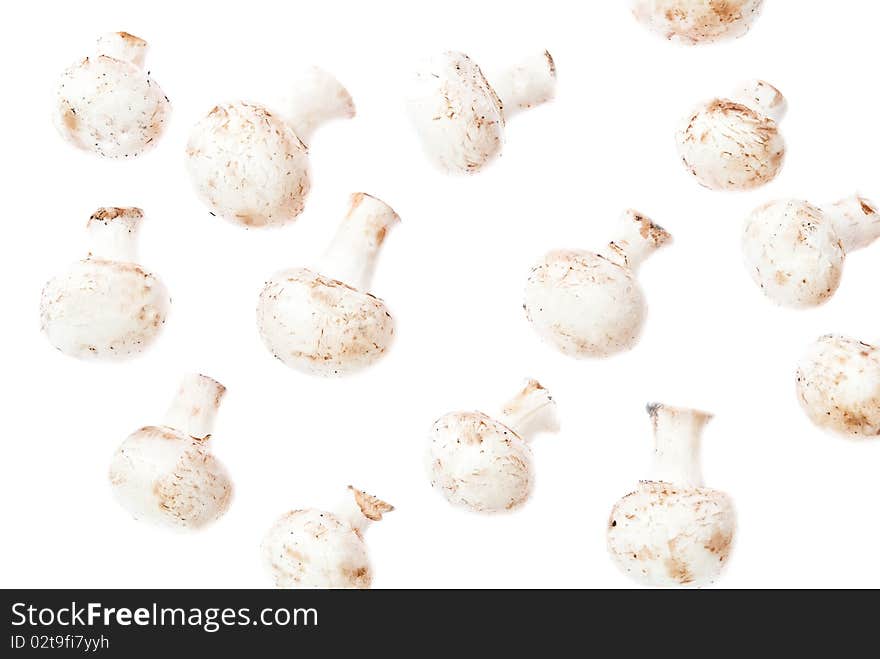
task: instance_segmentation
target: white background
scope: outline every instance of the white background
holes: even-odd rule
[[[350,482],[398,506],[368,533],[376,587],[628,587],[605,553],[605,526],[611,505],[649,472],[651,440],[646,401],[704,408],[717,414],[705,433],[704,469],[708,485],[731,492],[739,511],[738,544],[720,587],[880,586],[874,555],[880,535],[880,442],[851,443],[814,430],[800,411],[793,389],[795,363],[808,342],[829,331],[880,341],[880,244],[851,256],[838,294],[823,308],[798,313],[773,307],[752,283],[740,262],[739,233],[743,217],[759,203],[791,195],[823,203],[856,192],[880,197],[876,29],[880,3],[771,0],[749,36],[729,44],[689,49],[655,38],[632,19],[624,2],[249,2],[231,3],[20,2],[3,17],[2,181],[5,231],[2,249],[3,418],[0,460],[0,584],[9,587],[269,587],[258,546],[272,520],[292,507],[332,507]],[[398,340],[384,362],[358,377],[324,381],[290,371],[266,352],[255,329],[255,302],[265,276],[280,268],[308,264],[325,249],[352,191],[368,191],[391,204],[404,220],[388,238],[373,287],[398,320]],[[325,126],[312,140],[313,190],[300,220],[278,231],[248,231],[210,216],[190,189],[182,156],[189,128],[217,102],[241,98],[278,103],[303,67],[317,63],[343,80],[357,102],[358,118]],[[528,268],[550,247],[602,247],[620,210],[632,206],[653,217],[676,237],[641,272],[651,311],[642,341],[632,353],[605,361],[572,361],[541,344],[522,314],[521,293]],[[164,279],[173,296],[173,311],[158,344],[135,362],[105,365],[79,362],[54,351],[39,331],[39,295],[45,280],[85,254],[84,225],[95,208],[109,205],[135,205],[145,209],[140,261]],[[236,496],[228,515],[201,534],[178,534],[135,522],[112,501],[107,478],[108,459],[129,432],[160,420],[186,371],[202,371],[228,386],[212,445],[235,478]],[[518,58],[548,48],[560,70],[556,101],[511,120],[504,157],[478,177],[450,178],[432,169],[420,152],[401,105],[407,77],[418,57],[448,48],[468,52],[490,75]],[[421,463],[430,424],[447,411],[474,408],[493,414],[527,375],[541,380],[557,398],[563,430],[534,442],[538,484],[530,504],[518,513],[488,518],[451,509],[429,485]],[[150,41],[148,67],[174,103],[170,125],[157,150],[133,162],[104,161],[71,148],[55,133],[49,117],[55,80],[70,62],[92,53],[95,36],[109,30],[127,30]],[[786,166],[777,181],[753,193],[727,194],[702,190],[678,163],[673,138],[675,124],[694,104],[751,77],[764,77],[783,90],[791,108],[782,126],[789,148]]]

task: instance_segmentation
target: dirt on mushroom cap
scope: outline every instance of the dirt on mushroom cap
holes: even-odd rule
[[[204,441],[190,437],[176,429],[162,426],[149,426],[130,435],[115,453],[110,470],[110,479],[115,497],[120,504],[137,519],[181,529],[199,529],[217,520],[227,511],[232,497],[232,482],[225,468],[210,452]]]
[[[742,247],[746,268],[752,278],[767,296],[777,303],[794,308],[816,306],[830,299],[840,285],[846,252],[830,221],[819,208],[801,200],[783,200],[765,204],[754,211],[746,220],[743,232]]]
[[[529,498],[533,485],[532,451],[524,440],[508,427],[481,412],[460,412],[446,415],[435,423],[429,436],[428,465],[432,486],[441,491],[448,501],[454,505],[478,512],[499,512],[512,510],[520,506]]]
[[[170,111],[170,103],[161,88],[134,64],[104,56],[98,56],[84,59],[64,72],[57,88],[54,118],[57,129],[66,140],[78,148],[109,158],[133,158],[154,147],[163,133]]]
[[[688,117],[677,136],[679,153],[685,166],[704,187],[717,190],[747,190],[762,186],[775,178],[782,168],[785,152],[785,145],[776,121],[743,104],[725,99],[716,99],[699,108]]]
[[[880,438],[880,348],[848,337],[833,335],[826,335],[810,346],[799,363],[796,375],[797,394],[803,410],[815,425],[852,439]]]
[[[359,291],[341,282],[329,279],[306,269],[293,269],[275,276],[265,286],[260,296],[257,317],[260,333],[267,347],[280,360],[290,367],[309,373],[323,375],[342,375],[362,369],[376,362],[390,348],[394,335],[394,321],[383,302],[370,294]]]
[[[667,39],[691,45],[734,38],[744,35],[760,12],[764,0],[631,0],[632,11],[637,20]]]
[[[363,540],[351,526],[332,513],[311,509],[290,512],[279,519],[268,532],[263,543],[264,560],[277,586],[285,588],[295,587],[348,588],[364,589],[371,587],[372,573],[366,547]]]
[[[214,107],[191,131],[186,153],[187,168],[199,196],[217,215],[249,227],[279,225],[294,219],[302,212],[310,187],[307,149],[293,131],[283,120],[260,105],[239,102]]]
[[[555,250],[547,255],[543,261],[531,270],[527,283],[524,304],[526,315],[543,339],[568,355],[578,357],[598,357],[607,356],[630,348],[638,341],[644,322],[645,300],[639,284],[630,270],[597,254],[581,250]]]
[[[476,63],[463,53],[447,52],[432,58],[417,75],[415,87],[408,101],[411,118],[422,139],[426,154],[437,165],[448,172],[471,173],[478,171],[497,156],[503,147],[504,119],[501,102]]]
[[[159,279],[134,264],[92,259],[87,259],[74,265],[65,273],[49,281],[41,294],[41,326],[50,341],[62,353],[84,359],[125,359],[139,354],[156,339],[166,320],[170,302],[167,290]]]
[[[646,585],[659,586],[702,586],[714,582],[729,559],[736,528],[736,519],[732,501],[725,493],[707,488],[686,489],[660,482],[641,482],[637,491],[620,500],[612,510],[607,533],[608,548],[613,561],[628,575]]]

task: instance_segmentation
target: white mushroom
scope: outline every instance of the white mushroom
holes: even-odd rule
[[[530,271],[526,287],[524,307],[527,317],[542,338],[565,354],[579,358],[608,356],[632,348],[639,340],[646,314],[646,306],[642,290],[637,280],[637,271],[642,262],[656,250],[671,240],[671,236],[662,228],[635,211],[628,210],[621,217],[619,235],[602,253],[579,250],[553,250]]]
[[[786,103],[780,91],[765,81],[751,81],[729,98],[716,98],[697,107],[684,121],[676,136],[679,154],[685,166],[697,179],[701,185],[714,190],[747,190],[759,187],[771,181],[778,175],[784,161],[785,145],[777,124],[785,114]]]
[[[523,505],[531,495],[534,479],[530,441],[535,435],[545,432],[557,432],[559,428],[556,404],[547,390],[534,380],[529,380],[524,388],[504,406],[502,415],[496,420],[481,412],[459,412],[447,414],[434,423],[430,433],[427,461],[432,486],[441,492],[452,505],[477,512],[492,513],[513,510]]]
[[[42,328],[52,345],[65,354],[77,358],[112,360],[131,357],[145,350],[156,338],[165,322],[170,304],[167,290],[161,281],[136,263],[137,234],[143,215],[138,208],[101,208],[93,214],[87,224],[91,246],[87,258],[74,264],[64,273],[49,281],[42,292],[41,309]]]
[[[260,334],[267,348],[287,366],[309,374],[328,376],[345,375],[366,368],[383,356],[393,340],[394,322],[383,301],[369,293],[378,254],[387,233],[400,219],[393,209],[379,199],[363,193],[352,195],[350,208],[328,250],[315,269],[297,268],[278,272],[268,280],[260,295],[257,310],[257,322]]]
[[[121,445],[113,457],[109,475],[114,497],[134,518],[165,526],[186,529],[198,529],[215,521],[227,511],[232,496],[232,483],[226,469],[210,452],[209,443],[217,410],[226,389],[223,385],[203,375],[189,375],[183,381],[162,425],[145,427],[130,435]]]
[[[57,89],[57,101],[53,114],[55,124],[61,135],[75,147],[109,158],[126,158],[138,156],[156,144],[164,129],[170,110],[170,103],[160,87],[143,69],[147,43],[141,39],[125,32],[103,34],[98,40],[96,57],[88,57],[67,69],[63,74]]]
[[[726,39],[733,39],[746,34],[759,14],[764,0],[630,0],[630,5],[636,19],[654,32],[670,40],[690,45],[710,43]]]
[[[293,510],[278,519],[265,537],[262,548],[265,563],[276,585],[283,588],[370,588],[373,574],[364,540],[365,531],[371,522],[381,520],[384,514],[393,510],[393,506],[350,486],[351,494],[335,513],[313,509]]]
[[[497,78],[493,89],[477,65],[465,54],[458,52],[445,52],[426,61],[417,74],[408,102],[409,113],[420,137],[426,154],[439,168],[451,173],[475,173],[500,154],[503,146],[505,122],[518,112],[551,100],[554,94],[556,79],[556,68],[551,55],[546,51],[525,60]]]
[[[186,164],[193,183],[200,197],[213,213],[247,227],[278,225],[294,220],[303,210],[310,187],[308,145],[315,130],[320,124],[332,119],[354,117],[355,108],[350,95],[335,78],[315,67],[296,87],[285,113],[271,111],[262,105],[240,101],[215,106],[192,130],[186,152]]]
[[[660,405],[649,405],[648,410],[653,422],[655,443],[653,480],[640,482],[637,490],[618,501],[611,512],[607,532],[608,548],[613,562],[626,574],[644,585],[657,586],[699,586],[713,583],[720,575],[730,556],[736,528],[736,517],[732,500],[726,493],[704,487],[699,458],[699,448],[703,427],[712,416],[703,412]]]
[[[836,291],[840,283],[844,262],[848,253],[867,246],[880,237],[880,215],[872,202],[856,195],[822,208],[800,200],[786,200],[771,202],[755,210],[745,222],[742,245],[746,267],[753,279],[770,299],[783,306],[798,308],[816,306],[828,300]]]
[[[880,438],[880,348],[848,337],[827,334],[809,348],[799,364],[796,377],[797,392],[802,408],[815,425],[853,439]]]

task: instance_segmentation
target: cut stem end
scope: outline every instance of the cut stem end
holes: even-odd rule
[[[529,379],[523,389],[506,404],[502,411],[502,422],[524,440],[528,441],[538,434],[559,432],[560,427],[557,406],[549,391],[542,386],[537,380]]]
[[[880,237],[880,214],[875,204],[869,200],[858,195],[853,195],[828,207],[826,211],[830,216],[836,232],[848,253],[868,246]]]
[[[144,67],[148,45],[146,41],[126,32],[113,32],[103,34],[98,38],[97,47],[97,55],[108,57],[122,61],[128,62],[139,68]]]
[[[787,103],[781,92],[768,82],[761,80],[752,80],[741,85],[732,96],[731,100],[738,102],[778,122],[783,119],[787,111]]]
[[[373,522],[382,520],[385,513],[393,511],[394,506],[350,485],[347,487],[352,496],[345,499],[337,514],[348,523],[361,537],[368,526]]]
[[[341,281],[361,291],[369,291],[372,281],[381,247],[389,230],[400,222],[400,218],[390,206],[381,200],[365,193],[354,193],[351,198],[349,211],[338,228],[337,232],[319,264],[318,269],[324,275]]]
[[[182,382],[179,390],[166,415],[164,424],[196,439],[205,440],[211,436],[217,412],[221,401],[226,391],[226,387],[209,377],[198,374],[192,374],[186,376]]]
[[[314,133],[321,124],[335,119],[352,118],[356,112],[354,103],[348,91],[334,76],[317,67],[312,67],[297,84],[289,96],[285,105],[288,109],[285,118],[303,144],[308,145]]]
[[[614,260],[635,270],[652,254],[657,250],[672,241],[672,236],[662,227],[652,221],[646,216],[634,210],[630,209],[623,213],[619,221],[618,237],[609,244],[608,255]]]
[[[655,443],[653,480],[667,482],[684,487],[701,487],[703,483],[700,460],[700,446],[703,429],[712,417],[709,413],[693,409],[673,407],[657,403],[646,406],[653,423]]]
[[[108,207],[99,209],[93,213],[87,224],[89,244],[88,258],[125,262],[135,262],[137,258],[137,245],[139,229],[144,216],[141,209],[132,207]]]
[[[555,95],[556,80],[557,76],[556,66],[552,56],[547,50],[524,59],[520,63],[498,76],[493,85],[496,93],[501,100],[505,118],[509,118],[522,111],[550,101]]]

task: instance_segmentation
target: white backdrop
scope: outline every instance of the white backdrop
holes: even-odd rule
[[[605,553],[605,526],[611,505],[649,471],[652,438],[644,404],[653,401],[703,408],[717,414],[705,436],[704,467],[707,484],[733,494],[739,513],[738,544],[720,586],[880,586],[872,561],[878,541],[880,442],[855,444],[819,432],[801,414],[793,391],[794,365],[808,342],[829,331],[880,341],[880,245],[851,256],[837,297],[822,308],[800,313],[778,309],[762,297],[740,263],[739,236],[743,216],[760,203],[789,195],[827,202],[857,191],[880,198],[880,131],[877,127],[876,36],[880,3],[770,0],[751,33],[737,42],[698,49],[673,46],[641,29],[621,2],[353,2],[270,2],[205,3],[30,2],[8,9],[0,30],[4,87],[2,184],[7,230],[2,249],[3,336],[0,585],[10,587],[250,587],[271,585],[260,563],[259,541],[275,518],[290,508],[334,505],[350,482],[398,506],[368,533],[376,587],[628,587]],[[309,263],[323,250],[354,191],[370,192],[391,204],[404,220],[387,240],[373,288],[398,319],[398,339],[387,359],[360,377],[323,381],[289,371],[263,348],[255,329],[255,301],[265,276],[280,268]],[[313,190],[301,219],[278,231],[247,231],[212,217],[191,191],[181,157],[189,129],[216,102],[241,98],[276,103],[304,66],[318,64],[337,75],[356,99],[358,118],[328,125],[312,140]],[[46,279],[84,255],[84,224],[96,207],[140,205],[147,215],[141,235],[141,262],[164,279],[173,296],[173,311],[157,346],[141,358],[121,365],[81,364],[54,351],[39,331],[39,294]],[[644,338],[632,353],[605,361],[571,361],[541,344],[523,316],[521,294],[528,268],[552,247],[601,247],[611,236],[616,215],[630,205],[649,215],[676,237],[641,271],[651,310]],[[202,371],[228,386],[212,445],[234,476],[237,493],[227,516],[201,534],[176,534],[135,522],[111,499],[106,473],[111,454],[128,433],[160,420],[186,371]],[[550,49],[560,70],[556,101],[511,120],[504,157],[479,177],[449,179],[424,160],[401,105],[405,81],[417,57],[450,48],[466,51],[490,73],[536,50]],[[541,380],[558,399],[563,432],[534,442],[538,482],[531,503],[519,513],[487,518],[454,510],[429,486],[421,461],[432,420],[456,408],[495,412],[527,375]],[[169,129],[155,152],[133,162],[103,161],[75,150],[57,136],[49,119],[54,80],[69,63],[91,53],[98,32],[124,29],[150,41],[148,67],[174,103]],[[780,86],[790,102],[783,129],[789,148],[785,169],[773,184],[752,193],[726,194],[701,190],[678,163],[673,138],[675,124],[693,105],[755,76]]]

